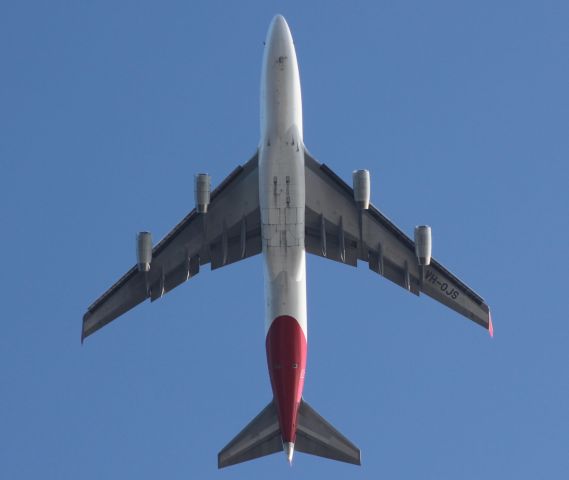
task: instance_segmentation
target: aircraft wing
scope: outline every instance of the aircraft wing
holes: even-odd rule
[[[89,307],[83,318],[82,340],[124,313],[148,298],[154,301],[198,273],[201,265],[210,264],[212,270],[257,254],[261,252],[261,233],[258,182],[258,154],[256,153],[245,165],[237,167],[211,194],[210,202],[207,214],[198,214],[194,209],[153,248],[150,272],[139,271],[136,264],[106,292]]]
[[[489,308],[483,299],[437,261],[432,259],[429,266],[419,266],[415,252],[415,243],[376,208],[371,203],[368,210],[360,210],[354,199],[353,189],[341,179],[327,166],[316,161],[309,153],[305,151],[306,211],[306,252],[351,265],[356,267],[358,260],[367,262],[370,269],[418,296],[422,292],[487,329],[493,334]]]

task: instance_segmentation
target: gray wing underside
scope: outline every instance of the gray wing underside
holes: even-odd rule
[[[353,198],[353,189],[335,174],[331,169],[315,160],[309,153],[305,152],[306,210],[306,252],[344,263],[356,267],[358,260],[367,262],[371,270],[381,275],[416,295],[423,293],[488,329],[490,328],[490,314],[488,306],[483,299],[436,260],[432,258],[430,266],[424,267],[418,266],[414,242],[376,208],[370,204],[369,210],[360,211]]]
[[[198,214],[194,209],[169,233],[153,248],[152,260],[150,272],[141,272],[134,266],[106,292],[89,307],[83,318],[82,340],[148,298],[154,301],[198,273],[201,266],[209,263],[212,270],[233,263],[261,252],[261,234],[258,183],[258,154],[256,153],[245,165],[237,167],[211,194],[211,199],[207,214]]]

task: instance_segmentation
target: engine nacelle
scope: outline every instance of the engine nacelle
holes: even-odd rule
[[[426,266],[430,264],[432,247],[431,227],[426,225],[421,226],[416,226],[414,231],[415,247],[415,252],[418,260],[418,264]]]
[[[355,170],[352,175],[353,181],[354,199],[358,205],[361,209],[366,210],[369,208],[370,198],[370,174],[368,170]]]
[[[137,235],[137,262],[138,270],[142,272],[149,272],[152,259],[152,238],[150,232],[139,232]]]
[[[195,175],[195,197],[196,209],[198,213],[207,213],[208,207],[210,202],[211,188],[211,179],[210,175],[204,173],[200,173]]]

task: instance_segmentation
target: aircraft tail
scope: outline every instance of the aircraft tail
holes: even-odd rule
[[[360,450],[323,418],[302,399],[298,412],[296,441],[293,447],[296,451],[358,465],[362,464]],[[283,444],[278,419],[276,404],[272,401],[223,449],[218,453],[218,468],[222,468],[285,450],[286,454],[286,448]]]
[[[322,417],[305,401],[301,399],[297,421],[297,434],[295,446],[295,450],[305,453],[357,465],[361,465],[361,453],[359,449]]]
[[[218,468],[223,468],[232,465],[250,460],[281,451],[283,447],[276,406],[272,400],[244,429],[219,452],[218,457]]]

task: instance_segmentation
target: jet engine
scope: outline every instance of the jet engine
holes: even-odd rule
[[[150,266],[152,259],[152,242],[151,233],[146,231],[137,233],[137,262],[138,270],[142,272],[147,272],[150,270]]]
[[[195,197],[196,209],[198,213],[207,213],[208,207],[210,202],[211,188],[211,179],[210,175],[204,173],[200,173],[195,175]]]
[[[355,170],[352,175],[353,182],[354,198],[360,209],[366,210],[369,208],[370,196],[370,174],[368,170]]]
[[[418,264],[426,266],[430,264],[431,258],[432,243],[431,232],[431,227],[426,225],[416,226],[414,231],[415,247],[415,252],[418,260]]]

